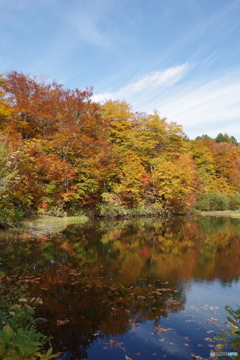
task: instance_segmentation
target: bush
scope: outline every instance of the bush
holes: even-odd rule
[[[197,202],[196,207],[197,209],[205,211],[220,210],[227,210],[228,208],[228,198],[226,194],[222,193],[213,192],[199,198]]]
[[[126,217],[145,216],[161,215],[163,214],[163,210],[161,205],[157,203],[150,206],[144,206],[144,205],[132,208],[130,208],[120,205],[115,205],[117,204],[111,205],[107,204],[103,203],[105,204],[100,204],[99,208],[99,212],[100,216],[105,217],[121,217],[128,216]]]
[[[229,200],[229,209],[232,210],[240,210],[240,193],[238,192],[231,194]]]
[[[11,199],[3,197],[0,201],[0,227],[5,228],[18,225],[19,223],[23,218],[25,214],[25,212],[21,206],[16,206],[12,203]]]
[[[238,309],[235,310],[228,306],[225,307],[225,309],[228,313],[230,315],[226,317],[228,323],[231,327],[230,331],[228,331],[224,330],[224,331],[220,333],[220,335],[215,337],[216,341],[217,340],[221,342],[215,346],[218,351],[223,351],[225,350],[233,352],[239,353],[240,343],[240,308],[237,304],[238,308]],[[234,358],[236,357],[232,357],[230,358]]]
[[[30,301],[24,297],[20,297],[22,289],[18,286],[10,284],[10,294],[6,290],[6,285],[8,285],[8,277],[4,284],[4,279],[1,279],[1,283],[0,294],[1,298],[0,313],[0,359],[5,360],[15,359],[22,360],[33,360],[37,359],[42,360],[48,360],[56,357],[57,355],[52,355],[52,347],[46,353],[43,349],[43,347],[49,339],[45,336],[36,330],[36,324],[38,319],[35,319],[35,308],[28,303],[36,304],[41,303],[41,299],[33,299]]]

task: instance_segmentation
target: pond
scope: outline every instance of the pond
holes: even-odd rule
[[[170,359],[183,360],[197,358],[211,358],[210,353],[219,341],[214,338],[224,329],[229,329],[226,319],[227,314],[224,307],[228,305],[234,308],[239,304],[240,284],[240,220],[227,218],[199,217],[193,218],[179,217],[175,219],[162,220],[158,218],[117,221],[89,221],[84,224],[70,225],[62,232],[47,234],[28,231],[6,232],[0,237],[1,271],[11,278],[20,277],[23,283],[27,283],[29,296],[42,298],[44,304],[38,308],[38,316],[48,319],[41,327],[42,332],[53,336],[52,344],[55,350],[62,354],[57,359],[66,360],[124,360],[128,357],[134,360],[155,360]]]

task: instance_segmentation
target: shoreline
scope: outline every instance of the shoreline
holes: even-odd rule
[[[240,213],[239,211],[227,210],[224,210],[220,211],[198,211],[194,214],[202,216],[221,217],[225,217],[238,218],[240,219]]]
[[[117,220],[139,218],[157,218],[168,219],[174,217],[183,216],[190,217],[194,216],[213,217],[224,217],[235,218],[240,219],[240,211],[227,210],[219,211],[202,211],[196,210],[189,213],[181,214],[171,214],[171,216],[168,214],[135,214],[108,216],[90,216],[93,214],[83,214],[79,215],[67,216],[60,217],[52,215],[38,215],[24,219],[16,226],[11,226],[1,230],[3,231],[11,229],[19,229],[23,230],[28,231],[33,234],[43,235],[41,234],[60,232],[64,230],[68,225],[73,224],[83,224],[93,218],[97,219],[96,218],[104,220]]]

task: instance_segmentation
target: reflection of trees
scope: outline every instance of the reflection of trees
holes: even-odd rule
[[[92,267],[69,271],[68,276],[64,281],[57,278],[55,285],[53,282],[54,275],[52,270],[52,280],[49,276],[50,273],[42,274],[42,279],[38,284],[31,283],[31,292],[36,296],[42,296],[44,305],[39,315],[49,319],[45,330],[49,332],[56,340],[55,349],[62,351],[66,346],[75,360],[77,355],[76,350],[82,344],[88,345],[98,337],[97,332],[106,336],[113,336],[122,335],[137,324],[149,320],[154,320],[156,325],[160,322],[162,316],[167,317],[168,312],[177,312],[182,309],[184,300],[179,292],[167,284],[161,284],[161,282],[152,282],[145,280],[144,283],[136,280],[132,285],[124,285],[118,282],[116,278],[110,283],[108,274],[102,273],[97,265]],[[66,325],[56,326],[60,319],[63,323],[67,321]],[[68,340],[71,335],[71,341]],[[76,346],[78,341],[79,346]]]
[[[162,221],[158,219],[143,219],[92,223],[82,226],[70,226],[61,234],[35,239],[27,237],[18,241],[16,237],[0,245],[7,267],[4,268],[11,276],[25,268],[25,277],[23,281],[30,283],[30,295],[43,297],[44,305],[39,314],[49,320],[44,326],[46,332],[54,336],[56,349],[62,351],[66,346],[69,351],[68,359],[87,357],[86,350],[95,339],[103,334],[110,336],[122,335],[137,323],[152,319],[157,326],[163,316],[167,317],[168,312],[177,312],[184,308],[184,281],[194,277],[210,280],[216,278],[227,281],[236,279],[240,274],[239,263],[240,251],[239,222],[226,219],[201,218],[194,221],[183,217],[176,220]]]

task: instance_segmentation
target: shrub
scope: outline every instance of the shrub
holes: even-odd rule
[[[219,336],[216,336],[216,340],[220,341],[220,343],[216,345],[216,349],[222,351],[225,349],[229,351],[229,349],[238,353],[239,353],[240,343],[240,308],[237,304],[238,308],[238,309],[235,310],[228,306],[225,307],[225,309],[228,313],[230,315],[226,317],[227,321],[231,327],[230,331],[225,331],[221,332]],[[230,357],[233,358],[235,357]]]
[[[222,193],[213,192],[199,198],[197,202],[196,207],[197,209],[205,211],[218,210],[224,210],[228,209],[228,199],[226,194]]]
[[[44,360],[48,360],[56,357],[57,355],[52,355],[52,347],[46,353],[43,349],[43,347],[49,339],[45,336],[36,330],[37,319],[35,319],[35,308],[27,303],[31,302],[36,304],[41,303],[41,299],[32,299],[32,301],[28,301],[25,297],[20,297],[22,289],[18,286],[13,286],[10,283],[10,293],[6,292],[6,287],[8,280],[5,285],[2,278],[0,292],[1,297],[0,314],[0,359],[5,360],[15,359],[22,360],[33,360],[37,359]]]
[[[25,214],[25,212],[21,206],[15,206],[11,200],[10,198],[4,197],[0,199],[0,227],[5,228],[18,225],[20,221],[21,221]]]
[[[155,203],[157,204],[153,204],[150,206],[146,206],[142,205],[137,207],[131,208],[126,207],[121,205],[112,204],[108,204],[102,203],[99,207],[99,212],[100,216],[105,217],[120,217],[125,216],[129,217],[142,216],[163,215],[163,210],[161,204]]]
[[[231,194],[229,198],[229,209],[232,210],[240,210],[240,193],[238,192]]]

